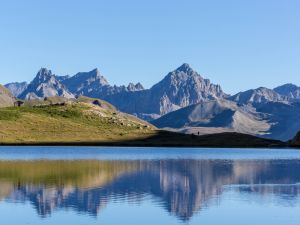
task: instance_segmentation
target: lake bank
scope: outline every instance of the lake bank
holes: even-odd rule
[[[227,148],[249,148],[253,147],[258,148],[284,148],[288,147],[288,143],[283,142],[275,140],[261,138],[245,134],[235,133],[225,133],[206,135],[200,136],[177,133],[165,131],[156,131],[156,133],[145,137],[141,137],[133,139],[122,140],[102,141],[92,140],[94,141],[69,141],[62,138],[58,142],[57,140],[49,141],[32,141],[4,142],[0,142],[0,145],[5,146],[10,146],[8,145],[17,146],[110,146],[155,147],[204,147]]]

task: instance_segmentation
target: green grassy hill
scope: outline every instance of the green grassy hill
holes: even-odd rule
[[[138,138],[153,134],[155,128],[147,123],[137,118],[127,114],[119,112],[110,104],[100,100],[98,100],[93,104],[94,99],[85,98],[81,98],[77,100],[65,100],[61,98],[49,98],[45,101],[38,100],[25,102],[24,106],[20,107],[0,108],[0,143],[46,143],[63,142],[61,143],[74,142],[111,142]]]
[[[285,143],[278,141],[260,138],[249,135],[234,133],[228,133],[199,136],[183,134],[160,130],[146,122],[135,117],[118,111],[111,105],[105,101],[83,97],[75,100],[69,100],[59,97],[54,97],[43,100],[26,101],[22,107],[14,107],[0,108],[0,145],[97,145],[120,146],[159,146],[222,147],[277,147],[285,146]]]

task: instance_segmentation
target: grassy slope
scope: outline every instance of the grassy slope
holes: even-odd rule
[[[26,106],[18,108],[17,107],[5,108],[0,109],[0,143],[19,143],[42,142],[79,142],[84,141],[86,142],[95,141],[99,142],[104,141],[116,141],[132,139],[149,135],[153,133],[153,128],[144,122],[126,114],[121,113],[109,108],[104,108],[81,102],[79,103],[72,103],[65,106],[48,106],[36,107]]]
[[[0,107],[2,107],[13,106],[15,99],[13,96],[4,86],[0,85]]]
[[[188,135],[158,130],[144,121],[130,115],[118,112],[113,106],[101,100],[101,107],[89,103],[93,100],[86,98],[82,98],[77,101],[70,102],[64,106],[55,106],[43,105],[46,101],[34,102],[28,102],[22,107],[0,108],[0,144],[5,145],[11,144],[28,145],[104,145],[127,146],[189,146],[196,147],[200,146],[209,147],[268,147],[285,146],[282,142],[259,138],[248,135],[233,133],[228,133],[199,136]],[[53,103],[61,102],[61,99],[48,99]],[[31,105],[40,105],[38,108]]]

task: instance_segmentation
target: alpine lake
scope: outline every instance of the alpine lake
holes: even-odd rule
[[[212,149],[190,148],[149,148],[93,147],[4,147],[0,148],[0,206],[1,224],[36,225],[63,225],[67,224],[78,225],[90,225],[94,224],[113,225],[125,224],[132,225],[177,225],[181,224],[196,225],[200,224],[213,225],[219,224],[242,225],[266,224],[279,225],[300,225],[300,151],[291,149]]]

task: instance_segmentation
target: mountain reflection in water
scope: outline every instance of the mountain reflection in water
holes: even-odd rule
[[[35,208],[40,216],[44,217],[51,214],[55,209],[70,208],[80,213],[86,213],[92,216],[97,216],[110,201],[129,201],[133,203],[138,203],[149,197],[157,204],[183,221],[188,221],[196,212],[200,212],[203,207],[208,207],[212,199],[221,200],[222,194],[226,188],[232,188],[236,191],[246,193],[255,193],[262,196],[272,194],[280,199],[292,199],[298,196],[300,189],[300,160],[195,160],[174,159],[170,160],[110,160],[102,161],[98,160],[54,161],[0,161],[0,200],[12,202],[30,202]]]

